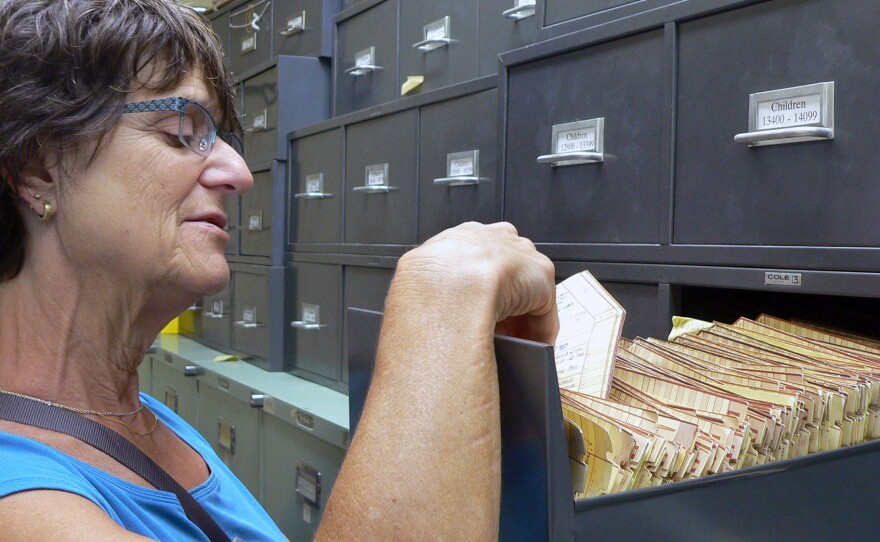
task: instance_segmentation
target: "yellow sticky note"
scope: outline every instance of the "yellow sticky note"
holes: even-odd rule
[[[179,318],[175,318],[168,323],[161,331],[161,333],[179,334]]]
[[[424,76],[407,76],[407,80],[403,84],[401,88],[401,95],[405,96],[419,88],[423,84],[424,80]]]
[[[233,355],[223,355],[215,357],[213,361],[218,362],[229,362],[238,361],[241,359],[237,356]]]

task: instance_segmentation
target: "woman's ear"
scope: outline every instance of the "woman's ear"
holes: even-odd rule
[[[56,196],[55,192],[56,186],[52,175],[42,162],[38,162],[27,166],[22,170],[20,182],[17,187],[12,187],[18,198],[27,203],[30,208],[34,210],[40,219],[47,220],[54,213]]]

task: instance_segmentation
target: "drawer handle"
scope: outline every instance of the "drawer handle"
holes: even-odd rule
[[[204,370],[202,367],[195,365],[186,365],[184,368],[184,376],[198,376],[204,374]]]
[[[247,322],[243,320],[239,320],[241,321],[236,321],[232,324],[236,327],[244,329],[255,329],[259,328],[266,327],[266,323],[252,322]]]
[[[753,145],[761,142],[800,138],[834,139],[834,132],[832,128],[818,127],[791,127],[789,128],[784,128],[742,133],[735,135],[734,140],[736,143]]]
[[[317,192],[305,192],[303,193],[298,193],[294,195],[294,198],[299,199],[324,199],[333,197],[333,193]]]
[[[504,11],[502,14],[505,17],[515,21],[535,15],[535,4],[524,4]]]
[[[252,393],[250,399],[250,406],[254,408],[262,408],[264,407],[266,395],[258,393]]]
[[[305,16],[306,14],[304,10],[299,16],[294,17],[288,21],[288,26],[280,32],[280,35],[287,37],[299,33],[303,33],[305,30]]]
[[[293,328],[310,331],[315,330],[319,330],[323,328],[328,327],[324,324],[311,323],[303,321],[292,321],[290,324]]]
[[[202,310],[202,306],[197,303],[195,303],[186,309],[187,312],[191,312],[198,311]]]
[[[473,176],[458,176],[454,177],[438,178],[433,180],[434,185],[444,185],[449,187],[479,185],[481,181],[488,180],[484,178]]]
[[[356,77],[364,75],[370,73],[374,71],[378,71],[384,68],[381,66],[369,64],[365,64],[358,66],[354,66],[345,70],[346,74]]]
[[[271,130],[271,128],[266,125],[261,125],[263,126],[253,126],[245,128],[245,132],[248,133],[252,133],[267,132]]]
[[[432,39],[427,39],[413,44],[413,47],[425,53],[439,48],[448,46],[448,45],[457,41],[450,38],[436,38]]]
[[[357,192],[376,193],[386,193],[398,190],[398,187],[388,186],[358,186],[353,188],[353,191]]]
[[[562,153],[538,156],[537,161],[540,164],[548,164],[552,167],[563,165],[567,165],[568,162],[587,163],[598,163],[603,161],[604,157],[604,153],[590,152],[573,152],[569,153]]]
[[[224,319],[228,317],[228,314],[218,313],[217,313],[213,311],[211,311],[203,313],[203,315],[211,319]]]

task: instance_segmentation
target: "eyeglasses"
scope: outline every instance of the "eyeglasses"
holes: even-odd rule
[[[196,101],[182,97],[171,97],[159,99],[125,104],[122,113],[137,113],[163,111],[177,111],[180,115],[178,138],[182,144],[200,156],[208,156],[218,136],[235,150],[239,155],[243,155],[243,142],[235,133],[218,130],[211,114],[206,108]]]

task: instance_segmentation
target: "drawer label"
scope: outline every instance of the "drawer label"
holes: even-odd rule
[[[241,53],[244,54],[252,52],[257,49],[257,34],[251,34],[241,40]]]
[[[253,130],[265,130],[267,127],[267,114],[266,110],[264,110],[255,116],[253,122]]]
[[[574,129],[557,132],[555,153],[566,153],[584,151],[594,151],[596,148],[596,128],[587,128],[583,129]]]
[[[224,315],[224,302],[221,300],[215,300],[212,304],[212,313],[215,315]]]
[[[300,30],[304,30],[304,24],[305,12],[302,12],[294,17],[287,20],[287,30],[290,31]]]
[[[256,324],[256,307],[251,307],[243,309],[242,317],[242,321],[248,324]]]
[[[375,47],[371,47],[361,51],[355,54],[355,66],[360,67],[371,66],[375,64]]]
[[[449,37],[449,18],[448,16],[424,26],[424,34],[425,40],[441,40]]]
[[[248,227],[249,231],[263,231],[263,226],[262,221],[263,219],[261,210],[260,212],[254,213],[249,216],[249,220]]]
[[[536,5],[536,1],[534,0],[516,0],[515,5],[514,7],[518,8],[527,7],[532,7]]]
[[[308,193],[323,193],[323,173],[316,174],[306,175],[305,192]]]
[[[314,429],[314,417],[309,414],[300,411],[296,411],[295,415],[297,423],[302,426],[309,429]]]
[[[476,150],[447,154],[447,177],[478,176],[478,161],[479,151]]]
[[[758,130],[781,128],[814,124],[821,120],[821,95],[817,93],[803,96],[776,99],[758,102],[757,107],[757,126]]]
[[[388,163],[384,164],[368,165],[365,170],[365,186],[383,186],[388,184]]]
[[[302,303],[302,322],[309,324],[314,324],[319,323],[319,317],[320,309],[319,305],[306,303]]]
[[[793,273],[778,271],[769,271],[764,273],[764,286],[768,285],[794,287],[802,287],[803,282],[801,273]]]

